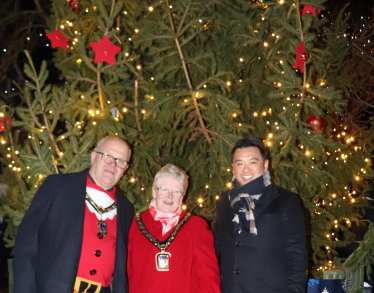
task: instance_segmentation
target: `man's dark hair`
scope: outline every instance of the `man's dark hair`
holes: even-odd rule
[[[237,141],[235,145],[231,151],[231,160],[233,163],[234,154],[237,149],[240,149],[250,147],[254,147],[258,148],[262,157],[264,161],[267,159],[267,154],[268,154],[267,150],[264,145],[262,140],[258,138],[254,137],[250,137],[242,139],[238,141]]]

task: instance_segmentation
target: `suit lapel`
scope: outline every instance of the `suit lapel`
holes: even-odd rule
[[[264,192],[261,196],[257,202],[254,211],[254,215],[256,219],[279,195],[277,188],[273,185],[269,185],[271,186],[266,187]]]
[[[74,209],[74,213],[76,216],[75,229],[76,227],[76,241],[79,254],[78,261],[80,256],[83,238],[84,221],[85,213],[85,204],[86,184],[88,169],[86,169],[81,172],[77,173],[78,177],[74,184],[71,184],[71,190],[72,194],[76,194],[73,197],[75,201],[74,203],[71,203],[71,207]]]
[[[229,191],[223,194],[223,199],[224,203],[223,204],[225,213],[225,217],[226,217],[228,221],[230,221],[231,224],[230,225],[232,233],[234,232],[235,228],[235,224],[232,220],[234,219],[235,214],[231,205],[229,198]]]
[[[115,196],[116,194],[117,210],[117,238],[119,237],[123,237],[122,234],[124,228],[125,230],[125,227],[123,227],[124,220],[124,216],[122,213],[124,209],[124,208],[122,205],[122,200],[121,196],[123,196],[116,190]]]

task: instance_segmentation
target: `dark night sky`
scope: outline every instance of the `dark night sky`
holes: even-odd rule
[[[333,10],[338,9],[344,7],[344,5],[348,3],[350,4],[348,8],[348,9],[352,14],[354,18],[359,17],[362,15],[364,16],[368,16],[373,14],[374,2],[374,0],[328,0],[327,2],[327,6],[329,10]]]

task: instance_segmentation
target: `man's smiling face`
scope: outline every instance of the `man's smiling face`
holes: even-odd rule
[[[233,169],[233,173],[240,185],[244,185],[263,175],[268,169],[269,161],[263,159],[259,150],[257,147],[248,147],[244,148],[240,148],[235,151],[232,164]]]

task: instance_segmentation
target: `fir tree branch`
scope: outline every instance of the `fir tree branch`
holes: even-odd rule
[[[297,114],[296,116],[295,114],[295,123],[297,123],[301,113],[303,100],[305,95],[306,83],[306,73],[307,75],[306,68],[306,62],[304,62],[303,73],[303,86],[302,95],[300,101],[300,108]],[[299,29],[301,41],[303,41],[303,34],[301,18],[300,11],[300,0],[297,0],[297,9],[296,9],[298,16],[298,22],[299,26],[298,31]],[[287,147],[290,142],[292,138],[292,136],[289,136],[283,148],[284,149]]]
[[[165,99],[161,99],[161,101],[156,103],[155,105],[154,103],[154,107],[149,111],[149,114],[147,112],[146,114],[147,116],[146,117],[150,116],[149,115],[151,113],[162,104],[167,102],[169,100],[173,99],[173,96],[171,96]]]
[[[45,112],[43,104],[41,102],[42,106],[42,110],[45,126],[48,132],[51,142],[55,142],[55,139],[52,133],[49,125],[48,122]],[[60,156],[60,151],[58,146],[56,142],[55,147],[56,151],[59,156]]]
[[[179,37],[180,36],[182,27],[185,19],[189,10],[190,6],[190,3],[189,3],[186,8],[182,18],[180,22],[179,28],[178,29],[176,33]],[[188,25],[190,25],[189,23]]]
[[[41,15],[45,22],[46,23],[48,23],[49,19],[47,15],[43,9],[41,5],[39,0],[34,0],[34,4],[36,5],[38,13],[39,14]]]
[[[225,142],[226,142],[226,143],[232,150],[233,146],[231,143],[230,145],[230,142],[221,135],[219,135],[219,134],[208,129],[205,130],[212,134],[218,137]],[[197,129],[202,130],[201,128],[197,128]]]
[[[66,167],[64,172],[66,173],[70,173],[69,172],[71,168],[75,162],[79,157],[79,155],[85,152],[87,148],[87,146],[89,146],[91,142],[91,141],[96,137],[92,135],[89,141],[85,144],[85,148],[82,148],[80,152],[75,155],[73,160],[71,160],[70,164]]]
[[[56,165],[54,155],[51,155],[54,167],[55,167],[56,173],[57,174],[59,174],[59,171]]]
[[[196,88],[197,90],[198,88],[198,90],[204,86],[204,84],[208,84],[210,80],[213,80],[223,75],[231,74],[233,72],[221,72],[215,75],[210,77],[199,84]]]
[[[139,117],[138,100],[138,82],[136,79],[135,84],[135,98],[134,96],[135,104],[135,114],[137,127],[141,138],[143,142],[145,142],[145,138],[143,133],[142,130]]]
[[[45,169],[47,171],[48,175],[53,174],[48,168],[45,163],[39,151],[39,149],[35,141],[35,139],[36,138],[32,139],[33,145],[34,143],[34,148],[36,152],[38,157],[39,157],[40,161]]]
[[[179,41],[178,37],[176,33],[171,12],[169,8],[169,0],[166,0],[167,8],[168,13],[171,27],[173,34],[174,39],[178,50],[184,71],[185,75],[189,88],[191,97],[194,103],[195,110],[197,114],[202,130],[209,144],[213,143],[208,133],[203,120],[201,114],[195,95],[195,91],[193,89],[192,84],[189,73]]]
[[[59,116],[64,105],[61,104],[59,100],[56,96],[56,92],[54,92],[54,96],[56,97],[56,101],[57,101],[59,107],[58,108],[57,112],[55,113],[53,121],[51,125],[51,129],[55,129],[55,128],[60,117]],[[63,95],[65,96],[66,92],[66,88]]]
[[[99,98],[100,106],[103,113],[104,110],[104,106],[102,94],[101,81],[101,73],[102,63],[99,63],[97,70],[97,83]]]
[[[38,75],[35,68],[30,55],[28,51],[26,49],[25,51],[25,55],[26,55],[29,62],[30,67],[31,67],[35,77],[35,82],[37,87],[37,91],[40,92],[41,92],[38,76]]]
[[[38,127],[38,128],[42,129],[42,125],[40,124],[33,111],[32,108],[30,101],[29,95],[26,92],[26,101],[29,108],[29,111],[31,116],[35,123]]]
[[[97,82],[91,79],[87,78],[77,78],[69,76],[66,76],[67,79],[73,79],[79,81],[85,81],[90,83],[97,84]]]
[[[300,0],[298,0],[297,3],[297,11],[299,24],[300,36],[302,42],[304,41],[304,37],[303,33],[301,17],[300,13],[301,9],[300,4]],[[303,67],[303,90],[302,92],[303,94],[300,100],[300,104],[302,104],[305,95],[306,83],[306,62],[304,62]],[[298,118],[301,115],[297,115],[297,120]],[[300,114],[301,110],[301,106],[300,109],[299,114]]]
[[[109,18],[112,16],[114,8],[115,0],[112,0],[112,4],[110,13]]]

